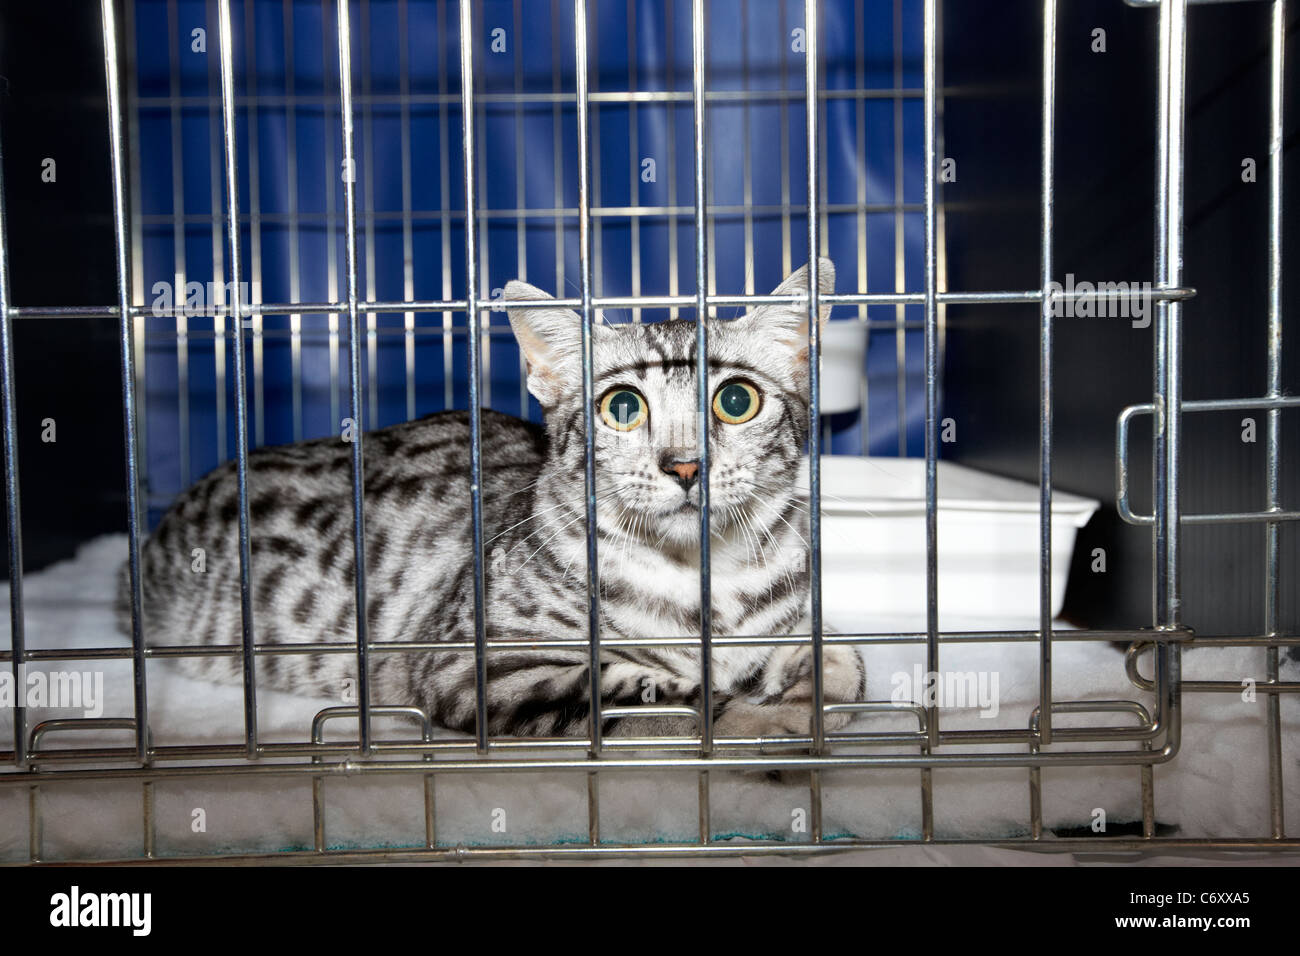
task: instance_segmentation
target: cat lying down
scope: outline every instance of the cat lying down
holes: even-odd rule
[[[593,326],[598,551],[602,639],[699,636],[699,489],[695,322],[674,321]],[[807,308],[762,306],[735,320],[708,320],[712,628],[714,636],[808,633],[807,510],[795,486],[808,430]],[[545,427],[482,410],[482,477],[487,637],[494,641],[586,638],[588,615],[580,318],[534,287],[515,280],[505,288],[505,301],[537,303],[508,313],[528,368],[528,388],[543,407]],[[364,438],[366,609],[370,641],[473,641],[474,625],[468,412],[451,410],[368,433]],[[354,641],[355,607],[350,444],[337,436],[251,451],[248,457],[253,621],[258,643]],[[142,591],[151,644],[240,644],[241,636],[236,465],[231,460],[179,496],[142,549]],[[562,646],[554,649],[491,649],[486,658],[489,732],[494,735],[586,735],[589,724],[589,651]],[[712,650],[716,737],[744,737],[810,733],[812,687],[811,647],[718,646]],[[369,695],[377,705],[416,704],[446,728],[475,730],[475,663],[472,651],[372,653]],[[604,647],[600,679],[604,706],[701,705],[700,663],[697,649]],[[257,684],[310,694],[340,694],[357,679],[355,654],[259,655]],[[827,647],[824,653],[824,697],[827,703],[861,700],[865,687],[864,665],[852,647]],[[696,722],[689,717],[629,716],[605,720],[605,733],[640,736],[697,734]],[[242,681],[239,657],[186,658],[190,674],[220,681]],[[774,294],[808,294],[807,267],[787,277]],[[129,584],[123,575],[118,616],[129,631]],[[833,291],[834,266],[822,258],[818,286]],[[830,714],[827,730],[846,724],[849,715]],[[194,570],[193,549],[203,549],[203,571]]]

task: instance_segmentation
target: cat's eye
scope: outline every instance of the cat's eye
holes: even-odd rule
[[[636,391],[629,389],[613,389],[605,394],[599,404],[600,414],[607,425],[619,431],[628,432],[644,424],[648,417],[648,408],[645,399]]]
[[[714,412],[720,420],[728,424],[741,424],[750,420],[756,415],[760,407],[760,397],[757,389],[749,382],[737,380],[723,385],[715,394],[713,405]]]

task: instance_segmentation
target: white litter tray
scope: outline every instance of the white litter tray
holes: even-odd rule
[[[878,615],[924,613],[926,570],[924,460],[912,458],[870,458],[851,456],[822,456],[822,554],[823,616],[828,625],[844,630],[843,623]],[[989,474],[942,460],[938,464],[938,602],[941,615],[1003,618],[1036,616],[1039,606],[1039,495],[1038,486]],[[1060,613],[1077,530],[1085,525],[1100,505],[1095,501],[1056,490],[1052,505],[1052,614]]]

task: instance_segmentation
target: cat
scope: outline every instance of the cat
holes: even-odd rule
[[[699,637],[699,491],[695,322],[593,324],[598,553],[602,638]],[[796,485],[808,428],[807,308],[796,304],[759,307],[734,320],[709,319],[712,632],[715,636],[808,633],[807,506]],[[585,639],[588,633],[580,317],[517,279],[504,287],[505,302],[537,304],[506,310],[527,365],[527,386],[544,411],[544,428],[485,408],[481,411],[486,630],[489,640]],[[364,438],[366,612],[371,642],[474,640],[468,412],[448,411],[370,432]],[[253,628],[258,643],[354,641],[355,613],[350,443],[330,437],[248,453]],[[143,628],[150,644],[240,644],[237,466],[230,460],[180,494],[142,548]],[[494,736],[585,736],[589,731],[589,650],[581,648],[490,650],[487,655],[488,730]],[[715,736],[752,737],[811,732],[811,647],[714,646]],[[475,731],[475,655],[461,650],[370,654],[372,703],[417,705],[445,728]],[[606,648],[601,663],[602,706],[701,705],[699,650],[687,647]],[[259,655],[257,685],[338,697],[356,679],[356,654]],[[825,702],[860,701],[866,672],[856,649],[832,645],[824,649]],[[605,734],[696,736],[697,721],[687,716],[629,716],[603,719]],[[241,682],[240,657],[182,658],[186,672],[212,681]],[[807,266],[787,277],[774,294],[808,294]],[[129,634],[129,583],[124,572],[118,596],[119,621]],[[834,264],[821,258],[819,287],[834,290]],[[847,723],[847,714],[827,714],[828,731]],[[191,559],[203,548],[202,571]]]

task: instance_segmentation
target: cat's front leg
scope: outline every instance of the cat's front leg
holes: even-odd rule
[[[812,733],[813,693],[813,651],[810,645],[787,645],[776,648],[764,663],[759,680],[750,693],[725,705],[714,727],[716,737],[747,737],[807,736]],[[855,647],[840,645],[823,647],[823,703],[844,703],[861,701],[865,695],[866,673],[862,657]],[[828,731],[839,730],[853,718],[851,714],[826,714],[823,727]]]
[[[700,733],[698,714],[701,701],[699,680],[649,662],[633,660],[621,660],[607,663],[602,669],[602,695],[610,707],[621,708],[625,713],[607,719],[603,724],[606,735],[625,737],[693,737]],[[698,716],[672,713],[646,714],[635,711],[688,707]]]
[[[532,650],[491,651],[487,657],[490,733],[517,736],[586,736],[590,731],[590,665],[566,649],[559,652]],[[698,713],[700,697],[698,677],[680,672],[655,660],[619,657],[604,661],[600,668],[602,727],[604,735],[637,737],[692,736],[699,734],[698,717],[683,712],[684,707]],[[444,725],[472,732],[474,726],[473,661],[467,657],[450,692],[446,694],[456,711],[450,716],[445,708],[435,711]]]

